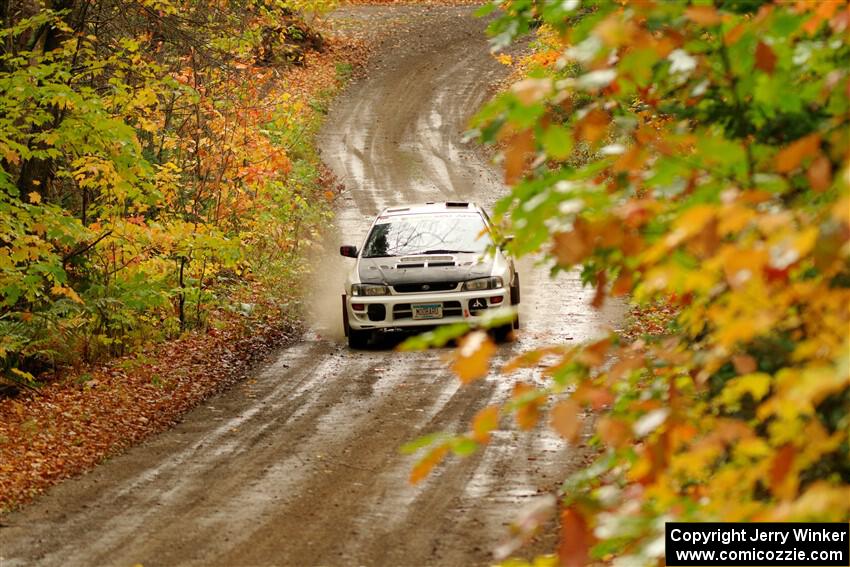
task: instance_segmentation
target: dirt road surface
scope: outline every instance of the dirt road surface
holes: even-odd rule
[[[463,430],[478,409],[506,398],[516,380],[537,381],[534,371],[508,378],[494,374],[470,386],[461,387],[437,352],[397,354],[388,344],[369,351],[350,351],[342,342],[338,309],[345,260],[331,254],[320,259],[313,293],[318,307],[305,341],[284,350],[254,377],[192,411],[179,426],[107,462],[89,474],[57,486],[34,504],[6,518],[0,530],[0,567],[39,565],[276,565],[463,566],[492,564],[491,549],[504,537],[506,524],[517,510],[556,486],[566,473],[582,464],[582,448],[570,448],[543,428],[535,434],[519,434],[507,423],[485,450],[467,459],[451,459],[423,482],[413,487],[406,482],[414,457],[399,454],[398,446],[428,432]],[[490,207],[505,190],[498,174],[462,135],[468,119],[507,70],[489,55],[482,24],[467,7],[364,7],[342,9],[332,17],[340,29],[358,29],[390,21],[393,28],[362,79],[354,83],[332,108],[320,140],[323,157],[346,186],[336,228],[346,242],[359,243],[372,216],[383,206],[409,201],[468,198]],[[582,289],[575,274],[549,281],[546,269],[523,264],[523,330],[517,342],[500,346],[499,362],[525,348],[550,341],[585,340],[618,321],[617,305],[597,314],[587,306],[592,291]],[[340,243],[329,237],[328,251]]]

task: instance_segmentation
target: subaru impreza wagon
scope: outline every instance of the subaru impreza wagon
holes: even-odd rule
[[[375,219],[361,248],[351,245],[340,246],[340,253],[355,260],[346,280],[342,298],[344,331],[352,348],[365,347],[375,332],[383,330],[416,328],[463,322],[474,324],[482,319],[488,310],[518,304],[520,300],[520,282],[513,260],[493,239],[490,220],[484,210],[473,203],[459,202],[441,202],[386,208]],[[515,315],[514,322],[495,329],[497,337],[502,338],[520,323]]]

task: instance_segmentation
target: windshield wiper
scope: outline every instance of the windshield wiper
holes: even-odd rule
[[[380,258],[395,257],[398,255],[392,254],[375,254],[377,255],[373,255],[363,256],[363,258]]]
[[[436,254],[461,253],[475,253],[475,251],[465,250],[440,249],[434,249],[432,250],[428,250],[421,252],[419,252],[415,255]]]

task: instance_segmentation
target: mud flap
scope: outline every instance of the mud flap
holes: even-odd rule
[[[344,331],[344,336],[348,338],[349,332],[349,323],[346,302],[346,294],[342,294],[341,299],[342,297],[342,316]]]
[[[514,281],[510,288],[510,299],[511,305],[519,305],[520,301],[520,277],[518,272],[515,273]],[[514,330],[518,330],[520,327],[519,315],[518,310],[515,318],[514,318],[512,326]]]

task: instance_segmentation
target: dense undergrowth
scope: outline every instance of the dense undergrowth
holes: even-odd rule
[[[46,0],[27,4],[0,2],[0,357],[0,379],[29,387],[44,369],[124,355],[142,343],[176,337],[188,329],[218,325],[213,315],[223,309],[249,313],[258,302],[270,309],[291,309],[303,250],[330,213],[324,180],[310,141],[328,94],[286,83],[285,72],[304,66],[309,53],[324,49],[324,41],[305,21],[332,7],[332,3],[249,0],[239,2]]]

